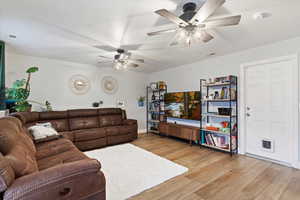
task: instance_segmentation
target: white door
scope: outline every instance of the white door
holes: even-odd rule
[[[295,151],[293,139],[293,134],[298,134],[297,132],[293,132],[295,125],[293,120],[295,107],[295,101],[298,85],[295,85],[295,81],[293,73],[295,73],[295,60],[288,59],[274,62],[268,62],[247,66],[245,70],[245,94],[245,115],[246,149],[246,153],[290,164],[292,163],[292,152]]]

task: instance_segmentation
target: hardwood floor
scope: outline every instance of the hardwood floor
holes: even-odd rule
[[[171,200],[175,199],[188,200],[300,200],[300,171],[268,162],[244,156],[238,156],[230,157],[230,155],[195,146],[191,147],[185,142],[172,139],[151,134],[148,135],[144,134],[137,139],[133,144],[172,161],[189,168],[188,172],[182,175],[169,180],[136,196],[131,198],[131,200]]]

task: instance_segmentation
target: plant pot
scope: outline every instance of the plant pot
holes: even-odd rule
[[[31,104],[26,108],[25,112],[31,112],[32,110],[32,105]]]
[[[144,102],[143,101],[139,101],[138,104],[139,107],[144,107]]]

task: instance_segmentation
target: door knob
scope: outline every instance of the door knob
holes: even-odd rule
[[[247,115],[245,116],[250,117],[250,114],[248,113],[245,114]]]
[[[246,107],[246,108],[249,112],[250,108],[250,107]]]

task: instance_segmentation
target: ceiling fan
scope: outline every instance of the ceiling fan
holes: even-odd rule
[[[104,56],[99,56],[100,58],[109,59],[113,61],[101,61],[98,63],[113,63],[113,68],[117,69],[118,70],[126,69],[129,67],[131,67],[136,68],[140,66],[140,64],[144,63],[145,63],[144,59],[135,59],[131,58],[132,56],[132,54],[130,52],[123,49],[118,49],[116,50],[117,54],[112,58]],[[140,63],[138,64],[136,63]]]
[[[148,33],[148,36],[153,36],[168,33],[176,32],[176,34],[173,42],[170,44],[171,46],[176,45],[183,43],[189,46],[194,42],[208,42],[214,38],[212,35],[207,32],[207,29],[210,29],[223,26],[229,26],[238,25],[241,19],[241,15],[237,15],[215,19],[208,19],[212,14],[225,3],[225,0],[200,0],[199,7],[198,11],[196,11],[197,7],[196,3],[192,2],[187,3],[183,5],[183,14],[178,17],[172,13],[165,9],[161,9],[154,12],[163,17],[176,24],[179,27],[170,29],[164,30]]]

